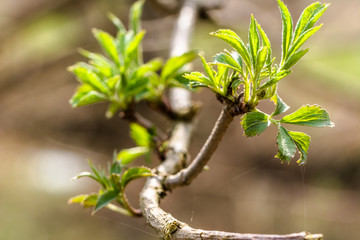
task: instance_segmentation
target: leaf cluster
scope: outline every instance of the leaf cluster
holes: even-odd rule
[[[272,123],[277,126],[278,130],[277,142],[279,149],[276,157],[288,162],[293,158],[297,149],[302,154],[298,162],[303,165],[306,161],[310,137],[304,133],[287,131],[282,125],[283,123],[317,127],[329,127],[333,126],[326,111],[318,106],[304,106],[295,112],[279,120],[272,118],[284,112],[289,108],[278,95],[277,90],[279,81],[291,73],[291,69],[310,49],[300,49],[306,41],[316,32],[320,29],[322,25],[315,26],[319,19],[328,8],[329,4],[314,3],[305,8],[294,29],[291,15],[287,7],[281,0],[277,0],[282,20],[282,56],[279,64],[274,64],[275,60],[272,56],[271,44],[267,35],[255,18],[251,15],[248,33],[248,43],[246,44],[233,30],[221,29],[210,34],[226,42],[232,47],[233,51],[225,50],[215,55],[212,62],[207,63],[204,57],[200,56],[205,74],[198,72],[194,72],[184,75],[190,82],[190,87],[207,87],[217,94],[233,103],[239,102],[242,106],[246,106],[244,112],[248,112],[242,118],[241,123],[246,136],[255,136],[260,134]],[[259,102],[265,99],[271,99],[277,107],[272,114],[266,114],[256,108]]]
[[[135,159],[145,154],[149,157],[154,144],[152,139],[153,135],[148,132],[144,127],[136,124],[131,124],[131,130],[130,134],[132,138],[138,146],[133,148],[125,149],[117,153],[115,151],[112,163],[109,167],[107,173],[102,169],[97,169],[89,160],[89,164],[92,172],[84,172],[79,174],[73,178],[74,180],[85,177],[95,180],[101,187],[98,193],[86,194],[77,195],[69,200],[69,203],[80,203],[84,208],[94,207],[93,213],[105,207],[126,215],[133,216],[137,214],[128,202],[125,193],[125,187],[133,180],[144,177],[154,176],[153,172],[148,167],[128,167]]]
[[[145,31],[141,29],[140,20],[144,1],[137,1],[132,6],[130,10],[129,28],[127,30],[121,20],[111,13],[107,16],[117,28],[118,32],[115,38],[108,33],[98,29],[93,29],[93,34],[96,39],[105,53],[105,55],[100,54],[81,49],[80,53],[84,56],[89,59],[88,63],[83,62],[79,62],[68,68],[77,78],[81,84],[70,101],[73,107],[77,107],[100,102],[109,102],[109,104],[106,116],[111,117],[119,110],[125,111],[135,102],[143,101],[158,102],[166,89],[172,86],[180,86],[184,87],[181,76],[182,72],[181,68],[186,64],[192,61],[196,56],[195,52],[188,52],[180,56],[172,58],[164,63],[162,59],[156,58],[144,63],[143,60],[141,43],[145,35]]]

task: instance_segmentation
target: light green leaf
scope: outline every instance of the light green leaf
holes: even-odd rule
[[[296,146],[292,138],[287,130],[281,126],[279,126],[278,131],[277,141],[278,149],[278,153],[275,157],[279,158],[282,162],[286,162],[284,161],[290,162],[291,158],[293,158],[296,152]]]
[[[257,30],[256,21],[253,15],[251,15],[251,17],[248,35],[250,47],[250,52],[253,63],[253,67],[254,66],[256,65],[257,55],[260,47],[260,43],[259,34]]]
[[[136,34],[134,38],[129,42],[127,47],[125,51],[125,56],[127,64],[128,63],[132,60],[136,60],[139,46],[145,34],[145,31],[143,30]]]
[[[189,85],[194,88],[195,87],[213,87],[214,85],[212,81],[204,75],[202,73],[198,72],[192,72],[188,74],[184,74],[184,78],[190,80]]]
[[[271,45],[270,41],[267,35],[261,27],[259,23],[258,25],[257,21],[256,23],[258,31],[260,34],[263,44],[267,49],[268,53],[267,62],[267,64],[270,64],[271,60],[271,56],[272,52]]]
[[[322,23],[321,25],[315,27],[308,30],[299,36],[297,40],[294,42],[290,49],[288,53],[288,57],[289,57],[301,47],[305,42],[307,40],[322,27]]]
[[[261,71],[262,71],[265,64],[265,62],[267,58],[268,54],[267,47],[266,48],[265,46],[260,49],[259,50],[257,54],[255,69],[255,79],[258,79],[260,76]]]
[[[290,108],[276,93],[271,99],[274,103],[275,103],[276,107],[275,111],[273,112],[271,116],[275,116],[285,112]]]
[[[131,6],[129,20],[130,29],[132,29],[136,35],[141,29],[141,21],[142,9],[144,4],[144,0],[141,0],[136,2]]]
[[[238,62],[228,54],[224,53],[217,53],[213,58],[214,64],[227,66],[228,67],[240,73],[242,73],[242,68]]]
[[[108,59],[104,56],[100,54],[91,52],[88,51],[83,49],[79,49],[80,54],[90,59],[90,64],[93,65],[100,74],[105,77],[110,77],[116,74],[116,68],[114,64]]]
[[[298,160],[297,161],[298,164],[302,165],[306,163],[307,159],[307,155],[311,137],[305,133],[299,132],[288,131],[289,135],[291,136],[295,143],[299,151],[300,155],[300,159]]]
[[[100,44],[103,49],[116,64],[118,67],[119,65],[119,52],[118,54],[116,43],[113,37],[108,33],[98,29],[93,29],[93,34],[97,40]]]
[[[106,118],[109,119],[113,117],[120,109],[121,108],[119,104],[115,102],[111,102],[109,105],[105,114]]]
[[[211,33],[210,34],[219,38],[225,41],[233,47],[240,55],[250,71],[251,71],[251,60],[250,54],[246,46],[239,36],[234,32],[230,30],[225,29],[221,29]]]
[[[125,188],[128,183],[135,179],[145,177],[154,176],[154,175],[151,170],[151,169],[144,167],[134,167],[129,169],[122,175],[121,182],[122,187]]]
[[[108,204],[114,200],[119,196],[119,192],[118,191],[110,190],[105,192],[98,197],[97,202],[94,209],[93,214],[104,207]]]
[[[291,16],[289,11],[285,4],[280,0],[277,0],[279,8],[281,13],[282,21],[282,61],[285,61],[288,56],[288,52],[291,44],[292,38],[292,32],[293,24]]]
[[[81,82],[90,85],[95,89],[103,93],[109,93],[109,90],[107,86],[102,80],[96,73],[94,67],[85,63],[81,62],[79,62],[74,65],[69,67],[68,70],[75,74],[80,81]]]
[[[113,14],[114,13],[109,12],[107,15],[108,17],[112,22],[118,29],[118,31],[123,33],[126,32],[126,29],[124,25],[120,19]]]
[[[314,26],[318,20],[323,14],[327,9],[330,4],[322,4],[318,2],[317,2],[310,5],[306,8],[304,10],[299,19],[295,28],[294,40],[296,41],[299,36],[306,31]]]
[[[150,147],[152,144],[152,136],[145,127],[135,123],[131,123],[130,126],[130,135],[131,137],[138,146]]]
[[[81,204],[84,208],[87,208],[92,207],[96,205],[98,195],[96,194],[81,194],[83,195],[78,195],[69,199],[68,204],[77,203]]]
[[[305,105],[307,106],[303,106],[292,114],[286,116],[280,120],[280,122],[285,123],[299,125],[317,127],[333,127],[334,125],[335,124],[330,121],[330,116],[326,110],[317,105],[311,105],[313,106]]]
[[[146,147],[141,146],[132,148],[126,149],[121,150],[117,156],[117,160],[123,165],[125,165],[129,164],[135,160],[137,158],[149,152],[149,148],[147,147]]]
[[[289,70],[284,70],[277,72],[272,78],[260,86],[259,91],[266,89],[269,87],[270,87],[278,82],[283,78],[287,76],[287,75],[292,72]]]
[[[88,196],[88,194],[80,194],[82,195],[78,195],[73,197],[68,200],[68,204],[76,203],[80,203],[81,204]]]
[[[169,59],[165,64],[163,68],[161,74],[161,78],[165,81],[163,82],[169,81],[167,80],[174,77],[177,75],[178,75],[180,69],[184,67],[187,63],[189,63],[195,59],[197,55],[198,54],[194,51],[190,51],[190,52],[185,53],[180,56],[176,56]]]
[[[98,181],[97,177],[92,174],[89,172],[83,172],[79,174],[72,178],[72,180],[76,180],[84,177],[88,177],[94,179],[92,180]]]
[[[106,96],[98,92],[93,90],[90,86],[86,85],[83,85],[79,87],[76,93],[75,93],[70,101],[70,104],[74,107],[84,106],[87,105],[100,102],[106,100],[107,98]]]
[[[203,67],[204,70],[209,79],[216,85],[217,84],[215,78],[213,69],[208,65],[204,57],[200,55],[199,55],[201,59]]]
[[[249,112],[244,115],[241,119],[241,124],[243,128],[244,132],[244,134],[248,137],[250,137],[258,135],[265,131],[270,124],[269,118],[270,117],[265,114],[261,112]]]
[[[282,67],[282,69],[288,70],[289,69],[295,65],[309,50],[310,49],[303,49],[305,50],[300,50],[296,52],[291,55],[290,56],[285,62],[285,63]]]

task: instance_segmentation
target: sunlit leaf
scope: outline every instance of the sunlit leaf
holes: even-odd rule
[[[137,58],[138,50],[140,44],[145,34],[145,30],[138,32],[133,39],[128,45],[125,51],[125,56],[128,64],[131,60],[135,60]]]
[[[291,55],[290,56],[285,62],[285,63],[282,67],[282,69],[289,69],[297,63],[309,50],[310,49],[303,49],[305,50],[300,50],[296,52]]]
[[[298,160],[297,161],[298,164],[302,165],[306,163],[307,159],[307,155],[310,142],[310,136],[304,133],[300,132],[288,131],[289,135],[291,136],[297,147],[299,151],[300,155],[300,159]]]
[[[81,86],[78,90],[74,95],[70,101],[70,104],[74,107],[78,107],[96,103],[106,100],[107,98],[105,95],[93,90],[88,91],[84,89],[89,87],[85,86]]]
[[[271,60],[271,56],[272,52],[271,45],[270,41],[267,35],[263,29],[261,28],[260,24],[257,23],[256,20],[255,20],[258,31],[260,34],[263,44],[267,49],[268,53],[267,62],[267,64],[270,64]]]
[[[98,178],[94,175],[89,172],[83,172],[79,174],[72,178],[72,180],[76,180],[84,177],[88,177],[94,179],[92,180],[98,181]]]
[[[119,53],[118,53],[115,39],[108,33],[98,29],[93,29],[93,34],[97,40],[100,44],[103,49],[116,64],[118,67],[119,65]]]
[[[142,9],[144,4],[144,0],[139,0],[141,1],[137,1],[131,6],[129,20],[130,29],[132,29],[136,35],[141,29],[141,21]]]
[[[214,71],[206,61],[204,57],[200,55],[199,55],[201,59],[203,67],[204,70],[206,74],[211,81],[216,84],[214,73]]]
[[[129,169],[122,175],[121,182],[122,187],[125,188],[127,184],[133,180],[144,177],[154,176],[154,175],[151,170],[151,169],[144,167],[134,167]]]
[[[139,146],[141,147],[137,147],[126,149],[122,149],[124,150],[120,151],[117,157],[118,161],[123,165],[125,165],[129,164],[137,158],[149,152],[149,148],[147,147]]]
[[[197,54],[195,51],[191,51],[186,53],[185,53],[180,56],[171,57],[165,64],[162,70],[161,74],[161,78],[165,81],[176,76],[179,72],[180,69],[184,67],[187,63],[189,63],[194,60],[197,56]]]
[[[98,197],[97,202],[95,206],[95,208],[93,212],[94,213],[101,209],[111,202],[113,201],[118,197],[119,193],[119,192],[114,190],[110,190],[105,192]]]
[[[249,112],[244,115],[241,119],[241,124],[243,128],[244,132],[244,134],[248,137],[255,136],[260,134],[267,129],[267,128],[270,124],[269,117],[265,114],[261,112]]]
[[[280,0],[277,0],[279,8],[281,13],[282,21],[282,61],[283,61],[287,58],[289,49],[291,44],[292,38],[293,24],[291,16],[289,11],[285,4]]]
[[[213,82],[208,78],[206,76],[199,72],[192,72],[188,74],[184,74],[184,78],[188,79],[190,81],[189,83],[191,87],[206,87],[213,86]]]
[[[276,109],[275,110],[272,114],[272,116],[275,116],[285,112],[290,108],[276,93],[271,99],[275,104],[276,105]]]
[[[229,54],[223,53],[217,53],[213,58],[214,63],[216,64],[220,64],[228,67],[240,73],[242,73],[242,68],[238,62],[231,56]]]
[[[150,147],[152,143],[152,136],[145,127],[135,123],[131,123],[133,124],[130,124],[130,135],[131,137],[138,146]]]
[[[250,50],[251,57],[254,67],[256,64],[256,62],[258,51],[260,47],[260,42],[259,35],[257,29],[256,22],[253,15],[251,15],[250,25],[249,30],[248,36],[249,40]]]
[[[290,49],[288,53],[289,57],[301,47],[305,42],[307,40],[322,27],[322,23],[321,25],[315,27],[307,30],[307,31],[303,33],[298,37],[296,41],[293,42],[293,44]]]
[[[317,105],[305,105],[307,106],[303,106],[299,109],[293,113],[286,116],[281,119],[280,122],[285,123],[299,125],[317,127],[333,127],[334,125],[335,124],[330,121],[330,116],[326,110]]]
[[[113,14],[114,13],[109,12],[107,15],[108,17],[112,22],[118,29],[119,32],[126,32],[126,29],[124,25],[120,19]]]
[[[263,47],[258,51],[257,56],[255,63],[255,78],[256,80],[259,76],[265,64],[268,54],[267,47]]]

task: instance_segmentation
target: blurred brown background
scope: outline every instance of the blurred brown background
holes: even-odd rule
[[[104,166],[111,158],[113,150],[133,146],[128,136],[127,124],[116,118],[107,121],[104,116],[106,106],[101,104],[72,110],[68,102],[78,84],[66,67],[83,58],[77,53],[78,46],[95,52],[100,50],[90,31],[94,26],[115,34],[116,29],[105,16],[110,10],[126,22],[130,0],[107,0],[103,1],[65,0],[50,1],[42,0],[2,0],[0,7],[0,234],[0,239],[8,240],[29,239],[45,240],[76,239],[157,239],[143,219],[133,219],[103,210],[94,216],[75,205],[67,205],[68,198],[76,194],[97,191],[97,186],[86,180],[71,182],[71,176],[88,169],[86,158]],[[295,72],[280,84],[280,95],[294,110],[305,104],[319,104],[329,111],[337,127],[330,129],[298,128],[312,135],[308,166],[300,169],[295,162],[283,165],[275,158],[275,129],[270,128],[262,136],[246,139],[236,119],[209,165],[210,170],[202,174],[191,186],[176,190],[161,205],[176,217],[198,228],[243,232],[270,233],[287,233],[305,230],[317,233],[324,233],[327,240],[357,239],[360,235],[360,14],[360,2],[356,0],[333,0],[330,7],[320,22],[325,23],[322,29],[309,40],[310,51],[295,68]],[[209,18],[197,21],[191,47],[206,52],[207,59],[227,46],[217,39],[210,37],[208,33],[221,27],[234,29],[245,39],[250,16],[252,12],[270,37],[278,60],[280,54],[281,20],[276,1],[244,0],[226,0],[222,9],[208,12]],[[144,41],[145,59],[161,55],[166,58],[175,16],[160,10],[149,2],[145,6],[143,27],[148,31]],[[194,156],[206,138],[220,110],[220,104],[205,90],[193,97],[204,102],[191,150]],[[303,8],[313,2],[308,0],[286,0],[295,20],[299,16]],[[134,202],[143,182],[137,180],[128,192]],[[157,123],[165,120],[159,116],[150,114],[146,106],[140,106],[141,110]],[[271,109],[271,104],[264,104],[263,109]],[[198,61],[194,67],[200,70]]]

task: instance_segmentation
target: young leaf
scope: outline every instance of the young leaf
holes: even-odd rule
[[[97,202],[94,209],[93,214],[114,200],[119,196],[119,192],[114,190],[110,190],[105,192],[98,197]]]
[[[109,119],[113,117],[120,109],[121,108],[119,104],[115,102],[111,102],[109,105],[105,114],[106,118]]]
[[[83,172],[79,174],[72,178],[72,180],[76,180],[81,178],[83,177],[87,177],[91,178],[96,181],[98,181],[98,178],[94,175],[89,172]]]
[[[68,70],[75,74],[80,81],[81,82],[87,84],[91,86],[96,90],[97,90],[102,93],[106,93],[105,94],[109,93],[109,89],[108,87],[96,73],[94,67],[85,63],[80,62],[68,68]]]
[[[151,146],[152,142],[152,137],[151,135],[146,128],[141,126],[141,125],[135,123],[131,123],[130,126],[130,135],[131,137],[138,146],[149,147]]]
[[[200,55],[199,55],[201,59],[203,67],[204,70],[206,74],[209,78],[215,85],[217,84],[215,80],[214,72],[213,70],[206,61],[204,57]]]
[[[107,15],[108,17],[112,22],[118,29],[119,32],[124,33],[126,32],[126,29],[124,25],[120,19],[116,17],[113,13],[109,12]]]
[[[280,122],[285,123],[299,125],[317,127],[333,127],[334,125],[335,124],[330,121],[330,117],[327,111],[319,106],[315,105],[310,106],[306,105],[307,106],[303,106],[299,109],[293,113],[284,117],[280,120]]]
[[[80,54],[90,59],[90,64],[94,66],[101,75],[105,77],[110,77],[116,74],[116,68],[114,64],[108,59],[104,56],[100,54],[91,52],[88,51],[83,49],[79,49]]]
[[[295,29],[294,40],[296,40],[301,34],[314,26],[318,20],[323,14],[327,9],[330,4],[322,4],[318,2],[317,2],[310,5],[306,8],[305,8],[298,21]]]
[[[251,60],[250,54],[246,46],[239,36],[234,32],[230,30],[225,29],[221,29],[211,33],[210,34],[219,38],[225,41],[233,47],[240,55],[250,71],[251,71]]]
[[[81,90],[79,87],[79,89],[74,95],[70,101],[70,103],[72,106],[73,107],[78,107],[87,105],[100,102],[106,100],[107,98],[105,95],[100,93],[96,91],[90,91],[86,92],[83,87]]]
[[[310,136],[304,133],[300,132],[298,132],[288,131],[289,135],[291,136],[295,143],[299,151],[300,155],[300,159],[298,160],[297,161],[298,164],[302,165],[306,163],[307,159],[307,155],[310,142]]]
[[[162,70],[161,75],[161,80],[162,78],[165,82],[169,79],[172,78],[177,75],[179,70],[186,64],[191,62],[192,61],[196,58],[197,54],[195,51],[191,51],[186,53],[185,53],[180,56],[176,56],[169,59],[165,64]]]
[[[116,43],[113,37],[108,33],[98,29],[93,29],[93,34],[97,40],[100,44],[103,49],[116,64],[118,67],[119,65],[119,54],[117,50]]]
[[[255,67],[255,79],[258,79],[263,68],[268,55],[267,48],[268,47],[263,47],[258,51],[257,55]]]
[[[303,49],[305,50],[300,50],[296,52],[291,55],[290,56],[285,62],[285,63],[282,67],[282,69],[288,70],[289,69],[297,63],[309,50],[310,49]]]
[[[250,51],[251,57],[253,64],[253,66],[255,66],[257,57],[258,51],[260,47],[260,42],[259,35],[257,29],[256,22],[253,15],[251,15],[250,25],[249,30],[248,36],[250,45]]]
[[[141,31],[135,35],[134,39],[130,42],[129,43],[125,51],[126,64],[127,62],[128,64],[131,60],[135,60],[137,57],[138,49],[141,42],[145,34],[145,30]]]
[[[261,27],[260,24],[257,23],[256,20],[255,20],[258,31],[260,33],[263,44],[267,49],[268,51],[267,64],[270,64],[271,60],[271,53],[272,55],[271,45],[270,41],[268,37],[264,31]]]
[[[322,27],[322,23],[321,25],[315,27],[308,30],[299,36],[297,40],[293,42],[293,44],[290,49],[288,53],[288,55],[289,57],[301,47],[305,42],[307,40]]]
[[[240,73],[242,73],[242,68],[239,63],[228,54],[222,53],[217,53],[213,58],[214,64],[221,65],[223,65],[232,69]]]
[[[145,177],[154,176],[154,175],[151,170],[151,169],[144,167],[134,167],[129,169],[122,175],[121,182],[122,187],[125,188],[128,183],[135,179]]]
[[[278,72],[271,78],[266,82],[260,86],[259,91],[266,89],[269,87],[270,87],[278,82],[283,78],[287,76],[287,75],[292,72],[289,70],[282,70]]]
[[[189,85],[194,88],[195,87],[210,87],[212,90],[214,86],[214,85],[212,81],[204,75],[202,73],[198,72],[192,72],[188,74],[184,74],[184,78],[190,80]]]
[[[144,0],[141,0],[136,2],[131,6],[129,20],[130,29],[132,29],[136,35],[141,29],[141,21],[142,9],[144,4]]]
[[[279,158],[282,162],[286,162],[284,161],[290,162],[291,158],[294,157],[294,156],[296,152],[296,146],[292,138],[287,130],[281,126],[279,126],[278,131],[277,141],[278,149],[278,153],[275,157]]]
[[[244,132],[244,134],[248,137],[250,137],[258,135],[265,131],[270,124],[269,117],[265,114],[261,112],[249,112],[244,115],[241,119],[241,124],[243,128]]]
[[[114,160],[110,168],[110,174],[120,174],[122,169],[120,164],[119,162],[115,160],[115,162]]]
[[[274,103],[275,103],[276,107],[275,111],[273,112],[271,116],[275,116],[285,112],[290,108],[276,93],[271,99]]]
[[[148,147],[133,147],[135,148],[124,149],[118,153],[117,159],[122,165],[126,165],[129,164],[137,158],[150,151]]]
[[[282,61],[285,61],[288,55],[288,51],[290,47],[292,39],[292,32],[293,24],[291,16],[289,11],[285,4],[280,0],[277,0],[279,8],[281,13],[282,21]]]

